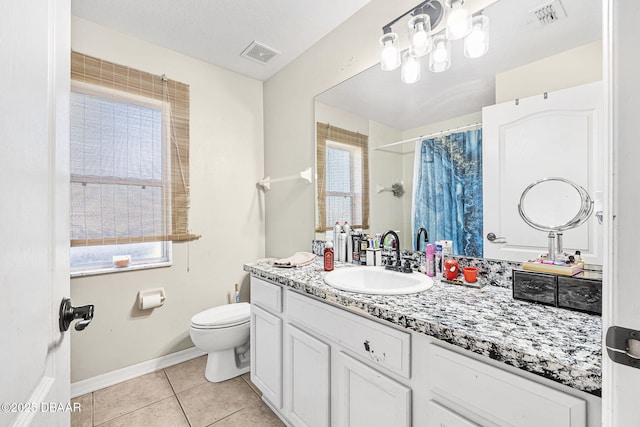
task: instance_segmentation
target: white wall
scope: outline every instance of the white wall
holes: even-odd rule
[[[602,80],[602,41],[597,41],[543,59],[496,75],[496,103],[522,98],[571,87],[596,81]]]
[[[368,68],[378,62],[379,51],[377,41],[381,35],[381,26],[415,6],[415,1],[402,0],[398,1],[373,0],[358,12],[279,72],[264,83],[265,138],[265,174],[272,176],[290,175],[311,165],[315,167],[314,96]],[[293,180],[273,187],[266,198],[267,217],[266,230],[266,254],[270,256],[286,256],[298,250],[309,250],[314,236],[314,188]]]
[[[243,263],[264,257],[264,196],[255,186],[263,176],[263,112],[262,83],[74,17],[72,23],[72,48],[76,51],[156,74],[161,74],[190,85],[191,206],[190,215],[190,231],[203,236],[197,242],[173,244],[173,267],[111,274],[71,279],[71,295],[74,305],[95,304],[95,319],[82,333],[72,331],[71,346],[72,368],[71,377],[74,382],[175,352],[193,346],[188,333],[190,317],[203,309],[227,303],[235,283],[241,284],[241,298],[248,301],[248,276],[242,270]],[[136,307],[136,295],[139,290],[164,286],[167,296],[165,306],[149,311],[139,311]]]
[[[403,176],[403,154],[399,152],[374,150],[374,148],[402,139],[400,130],[369,120],[370,132],[369,142],[370,146],[369,154],[370,176],[370,234],[383,233],[388,230],[397,230],[402,247],[407,247],[407,237],[404,232],[402,221],[403,203],[411,193],[407,189]],[[396,197],[390,191],[377,192],[377,185],[389,188],[395,183],[401,182],[405,185],[405,193],[401,198]]]

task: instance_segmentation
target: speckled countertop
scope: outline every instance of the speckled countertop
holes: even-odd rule
[[[244,270],[254,275],[314,296],[332,303],[362,312],[405,328],[434,337],[462,348],[597,396],[601,395],[601,318],[598,316],[514,300],[509,289],[496,286],[487,286],[477,289],[436,282],[430,290],[416,294],[388,296],[360,294],[338,290],[324,283],[322,262],[319,257],[314,263],[306,267],[287,269],[274,267],[268,259],[244,265]],[[337,263],[336,268],[349,268],[349,265],[342,266]]]

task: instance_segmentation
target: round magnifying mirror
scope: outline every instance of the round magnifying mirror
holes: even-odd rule
[[[533,228],[544,231],[564,231],[582,224],[591,214],[593,207],[593,202],[584,188],[564,178],[545,178],[531,184],[523,191],[518,208],[522,219]]]

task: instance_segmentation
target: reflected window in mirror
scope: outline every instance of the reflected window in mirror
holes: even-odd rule
[[[365,229],[369,227],[369,201],[368,136],[355,132],[318,122],[317,127],[317,145],[316,160],[318,177],[317,182],[317,205],[316,232],[331,230],[336,221],[342,224],[346,221],[353,227]]]

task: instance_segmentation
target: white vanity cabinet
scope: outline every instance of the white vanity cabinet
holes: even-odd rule
[[[511,426],[534,427],[594,427],[600,425],[601,410],[599,398],[538,377],[534,375],[444,343],[429,336],[394,327],[253,276],[251,282],[252,301],[251,332],[252,380],[263,393],[263,398],[290,426],[384,427],[423,426],[432,427]]]
[[[291,426],[398,427],[411,426],[411,388],[380,372],[384,370],[410,378],[410,334],[378,323],[280,287],[252,276],[251,285],[252,304],[251,327],[252,381],[263,393],[263,397]]]

